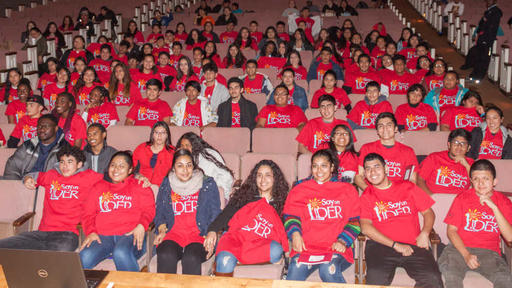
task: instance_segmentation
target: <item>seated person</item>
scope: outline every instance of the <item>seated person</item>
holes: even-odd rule
[[[313,61],[308,71],[307,78],[308,82],[315,79],[319,80],[323,79],[324,75],[328,70],[332,70],[335,74],[335,78],[338,80],[344,80],[343,69],[331,59],[333,53],[332,52],[331,48],[327,47],[323,47],[320,53],[320,59]]]
[[[126,116],[125,125],[148,126],[152,127],[157,121],[163,121],[168,124],[170,124],[170,119],[173,113],[168,103],[160,99],[159,100],[162,88],[162,81],[155,79],[150,79],[146,84],[146,98],[137,102],[131,107]]]
[[[91,61],[87,66],[93,67],[97,74],[98,78],[103,84],[108,83],[110,78],[111,72],[110,66],[112,61],[111,50],[111,46],[107,44],[101,45],[100,53],[99,57]]]
[[[375,153],[371,153],[364,156],[363,164],[365,177],[369,183],[361,197],[361,230],[369,239],[366,243],[365,253],[367,269],[366,276],[366,283],[370,285],[391,285],[397,266],[405,269],[408,275],[416,281],[415,287],[433,287],[442,288],[443,284],[441,274],[433,255],[429,248],[429,235],[433,227],[435,216],[431,208],[434,203],[431,197],[410,181],[391,181],[386,174],[386,162],[383,157]],[[423,215],[423,225],[420,231],[418,212]]]
[[[118,271],[140,271],[137,261],[145,252],[145,234],[155,215],[155,201],[153,191],[149,188],[144,188],[132,175],[134,167],[132,165],[131,153],[127,151],[121,151],[114,154],[108,166],[107,177],[99,181],[91,190],[89,195],[84,204],[84,215],[81,222],[86,237],[81,246],[80,258],[84,269],[93,269],[98,263],[111,256]]]
[[[367,183],[364,179],[364,168],[363,164],[366,155],[370,153],[376,153],[384,157],[386,164],[387,177],[391,180],[395,181],[400,180],[409,180],[416,184],[416,171],[418,168],[418,162],[414,150],[410,147],[395,140],[395,135],[398,131],[397,123],[393,113],[385,112],[378,115],[375,121],[375,124],[379,140],[365,144],[360,148],[358,174],[355,178],[355,182],[362,191],[368,187]]]
[[[394,71],[390,71],[389,73],[382,74],[383,78],[381,83],[387,87],[390,95],[396,94],[401,95],[406,95],[408,88],[414,84],[418,83],[420,79],[406,71],[406,61],[404,56],[400,55],[395,55],[393,58],[393,65]]]
[[[354,178],[358,171],[358,155],[355,150],[354,145],[354,135],[350,127],[343,124],[340,124],[335,126],[331,133],[331,141],[322,144],[335,155],[338,157],[338,164],[337,177],[339,181],[351,183],[354,183]]]
[[[147,185],[153,184],[158,186],[162,181],[171,167],[171,163],[175,148],[171,144],[171,137],[168,125],[162,121],[158,121],[152,127],[149,141],[140,144],[133,152],[133,166],[137,174],[137,178],[147,182]]]
[[[119,120],[116,108],[114,104],[108,101],[109,97],[109,93],[107,89],[101,86],[97,86],[91,91],[90,96],[90,102],[85,108],[82,114],[82,118],[88,126],[93,123],[98,123],[102,125],[106,128],[116,125]]]
[[[321,149],[321,144],[330,141],[330,133],[335,126],[341,124],[350,125],[345,120],[337,119],[335,117],[336,105],[336,101],[334,97],[326,94],[319,97],[318,102],[321,117],[315,118],[308,121],[296,138],[299,146],[299,153],[306,153],[310,152],[313,153],[319,149]],[[354,136],[354,143],[356,140]]]
[[[29,81],[25,77],[25,80],[20,81],[18,85],[17,90],[14,90],[11,86],[12,91],[17,91],[17,95],[18,99],[10,101],[5,110],[4,114],[7,118],[9,124],[15,124],[19,122],[22,117],[26,114],[26,100],[32,93],[31,85]],[[50,87],[51,83],[47,88]]]
[[[211,62],[201,67],[204,74],[204,80],[201,85],[201,92],[200,97],[207,99],[207,102],[211,107],[213,111],[217,112],[218,106],[230,98],[228,90],[225,85],[221,84],[216,80],[218,73],[218,68],[216,64]]]
[[[471,134],[467,131],[463,129],[457,129],[450,132],[447,143],[448,151],[433,152],[423,160],[419,169],[417,183],[419,187],[429,194],[438,193],[458,194],[470,187],[469,171],[470,167],[474,160],[466,156],[470,148],[469,144],[471,140]]]
[[[371,64],[371,60],[370,56],[366,54],[363,54],[358,57],[358,65],[359,69],[354,71],[350,71],[346,73],[346,78],[343,85],[343,89],[349,94],[362,94],[367,93],[365,89],[367,84],[372,81],[375,81],[380,84],[381,78],[379,74],[372,69]]]
[[[347,116],[347,120],[350,125],[352,129],[375,129],[375,120],[377,116],[381,113],[386,112],[393,113],[393,109],[390,103],[388,102],[386,97],[380,94],[380,84],[375,81],[370,81],[366,86],[366,92],[365,99],[358,102],[350,112]]]
[[[229,44],[229,45],[234,43],[235,39],[237,38],[238,32],[236,31],[234,31],[234,26],[235,26],[233,22],[229,22],[226,26],[226,30],[220,34],[219,38],[221,43]]]
[[[315,92],[311,101],[311,108],[318,108],[318,101],[319,97],[326,94],[331,95],[336,99],[336,105],[337,109],[344,107],[348,114],[351,109],[351,101],[346,93],[344,89],[337,87],[337,80],[339,80],[336,75],[336,73],[332,70],[326,71],[322,80],[322,85],[320,89]]]
[[[72,94],[67,92],[63,92],[58,95],[56,100],[56,104],[52,114],[58,117],[58,126],[61,128],[66,140],[70,145],[82,148],[85,146],[86,138],[86,125],[84,120],[80,116],[76,107],[75,99]]]
[[[28,97],[26,101],[27,111],[25,115],[19,121],[14,128],[11,134],[7,143],[7,148],[16,148],[20,141],[24,142],[33,138],[37,136],[37,126],[38,120],[41,116],[42,111],[45,110],[44,101],[42,97],[38,95],[34,95]]]
[[[65,139],[63,131],[58,126],[58,121],[56,117],[51,114],[47,114],[42,116],[38,119],[37,128],[37,136],[29,140],[24,142],[6,162],[3,179],[10,180],[22,180],[25,175],[31,172],[45,172],[53,168],[59,161],[55,155],[62,147],[70,145]]]
[[[174,105],[171,120],[171,126],[183,126],[198,127],[202,130],[206,127],[216,127],[218,117],[212,109],[206,98],[200,97],[201,87],[198,81],[190,81],[186,83],[185,88],[186,97],[181,99]]]
[[[424,101],[424,102],[432,107],[438,115],[442,116],[445,110],[452,107],[458,106],[461,102],[463,97],[468,90],[458,83],[459,79],[458,72],[451,70],[453,71],[447,71],[445,74],[442,87],[435,88],[428,93]]]
[[[281,72],[282,80],[281,85],[285,85],[289,92],[290,96],[288,99],[288,104],[296,105],[301,108],[304,112],[308,107],[308,101],[306,92],[303,87],[299,86],[295,83],[295,71],[291,68],[286,68]],[[269,98],[266,104],[275,104],[274,98],[275,88]]]
[[[488,160],[481,159],[472,164],[470,171],[470,177],[473,188],[462,192],[456,196],[444,221],[447,225],[447,235],[451,243],[444,249],[439,259],[439,267],[445,279],[446,287],[463,287],[463,281],[467,271],[477,272],[489,280],[495,288],[502,288],[509,287],[512,280],[510,269],[500,251],[501,235],[506,242],[512,241],[512,203],[509,198],[493,189],[497,182],[495,166]]]
[[[399,131],[436,131],[438,122],[436,113],[430,105],[423,103],[426,93],[425,88],[420,84],[413,84],[407,91],[407,103],[399,105],[396,109],[395,114],[397,121]]]
[[[246,62],[246,74],[239,77],[244,83],[244,89],[246,94],[261,93],[268,95],[273,89],[272,83],[267,76],[261,73],[257,72],[258,65],[256,60],[251,59]]]
[[[288,89],[285,85],[281,84],[274,89],[274,101],[276,104],[267,105],[263,107],[256,118],[256,128],[296,128],[300,131],[304,126],[308,120],[302,110],[297,106],[292,104],[288,104],[289,97],[290,97]]]
[[[102,179],[102,175],[84,167],[85,159],[84,153],[77,147],[66,145],[52,156],[58,160],[57,168],[42,172],[35,171],[24,176],[22,180],[28,189],[35,190],[37,186],[45,187],[45,192],[41,220],[38,231],[24,232],[12,237],[0,240],[0,248],[63,251],[75,251],[79,243],[79,232],[77,227],[83,216],[83,205],[94,184]],[[41,125],[46,125],[50,115],[40,117]],[[52,127],[57,128],[56,120]]]
[[[476,127],[480,126],[482,119],[481,115],[484,115],[485,111],[482,100],[481,96],[476,92],[471,90],[465,93],[461,101],[460,105],[449,108],[445,110],[445,112],[441,116],[440,124],[441,122],[440,131],[450,131],[461,128],[466,130],[470,132]]]
[[[237,77],[233,77],[228,80],[228,90],[231,98],[219,105],[217,113],[218,119],[217,127],[246,127],[252,130],[256,124],[256,117],[258,114],[258,110],[255,103],[246,99],[243,95],[244,88],[243,87],[243,81]]]
[[[504,116],[503,112],[498,106],[491,106],[486,109],[485,120],[480,126],[473,129],[471,133],[470,151],[469,151],[468,156],[474,159],[512,159],[512,138],[507,128],[503,126]]]
[[[85,156],[86,158],[85,162],[90,169],[103,175],[107,170],[108,166],[107,166],[112,156],[117,150],[112,147],[107,145],[106,139],[107,137],[107,133],[106,128],[102,125],[98,123],[94,123],[88,126],[87,133],[87,144],[84,149]]]

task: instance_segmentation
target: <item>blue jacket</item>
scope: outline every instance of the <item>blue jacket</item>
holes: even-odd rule
[[[292,97],[293,99],[293,104],[300,107],[304,112],[308,107],[308,102],[307,95],[305,89],[295,84],[294,85],[294,89]],[[275,104],[274,95],[274,91],[276,90],[273,90],[266,104],[271,105]]]
[[[203,180],[203,184],[199,192],[197,205],[196,222],[201,236],[205,236],[207,233],[208,226],[214,221],[217,216],[221,212],[219,190],[213,178],[205,176]],[[174,224],[174,212],[172,206],[170,181],[167,176],[163,181],[159,189],[156,202],[156,213],[154,221],[156,231],[161,224],[166,224],[169,232]]]
[[[431,106],[438,115],[440,114],[439,100],[439,96],[442,89],[442,87],[438,87],[430,91],[425,98],[423,102]],[[455,106],[459,106],[465,93],[469,90],[468,89],[463,87],[462,85],[458,84],[458,91],[456,97],[456,101]]]
[[[318,79],[317,74],[317,69],[320,62],[321,61],[313,61],[313,62],[310,66],[307,76],[307,81],[310,82],[311,80]],[[332,70],[335,72],[337,80],[344,80],[344,78],[343,69],[337,64],[331,60],[332,66]]]

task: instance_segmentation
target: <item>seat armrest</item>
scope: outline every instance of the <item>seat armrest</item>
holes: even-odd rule
[[[152,221],[148,226],[147,230],[145,231],[149,232],[153,230],[154,228],[155,230],[155,223]]]
[[[35,212],[28,212],[18,218],[13,222],[13,226],[15,227],[19,227],[26,223],[29,220],[35,215]]]

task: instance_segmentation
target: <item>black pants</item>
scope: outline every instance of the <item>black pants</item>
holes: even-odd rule
[[[31,232],[26,232],[7,238],[0,240],[0,248],[19,249],[40,250],[63,251],[74,251],[78,246],[78,235],[72,232],[64,231],[33,231]]]
[[[200,243],[192,243],[184,247],[171,240],[165,240],[157,248],[157,273],[168,273],[177,274],[177,264],[179,260],[181,260],[182,266],[182,274],[197,275],[201,275],[201,263],[205,261],[207,253],[202,244]]]
[[[492,51],[492,43],[490,44],[479,42],[468,51],[464,65],[473,68],[473,72],[469,76],[478,79],[483,79],[487,72],[489,65]]]
[[[443,287],[442,277],[437,264],[430,250],[423,249],[416,246],[411,246],[415,252],[409,256],[403,256],[392,248],[380,244],[374,241],[368,240],[366,244],[365,252],[367,268],[366,284],[371,285],[383,285],[387,286],[391,284],[394,277],[396,268],[401,267],[405,269],[408,275],[416,281],[415,287],[430,288],[438,288]]]

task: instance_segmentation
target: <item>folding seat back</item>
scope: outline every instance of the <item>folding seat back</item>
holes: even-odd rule
[[[137,146],[144,142],[148,141],[150,138],[151,127],[145,126],[128,126],[117,125],[108,128],[107,135],[107,144],[119,150],[129,150],[133,151]]]
[[[8,123],[8,119],[6,115],[5,116],[5,111],[7,107],[7,105],[1,105],[0,108],[0,116],[1,114],[0,120],[0,124],[6,124]],[[0,59],[2,58],[1,56]]]
[[[268,76],[270,81],[275,81],[277,78],[277,74],[278,72],[273,68],[258,68],[257,70],[258,72]]]
[[[312,52],[308,51],[299,51],[300,55],[303,66],[304,66],[308,71],[313,59],[313,55]]]
[[[21,181],[15,180],[0,180],[0,239],[12,236],[21,232],[29,231],[31,221],[24,222],[20,222],[21,218],[20,217],[29,215],[34,209],[35,191],[27,189]]]
[[[297,155],[298,151],[298,145],[295,139],[298,134],[298,130],[295,128],[257,128],[253,130],[252,143],[252,151],[256,153],[267,153],[286,154]]]
[[[455,194],[435,193],[437,194],[430,195],[435,202],[431,208],[435,214],[435,220],[433,229],[440,237],[442,243],[447,244],[450,242],[447,236],[447,226],[444,220],[456,196]]]
[[[252,49],[242,49],[241,51],[244,56],[247,60],[251,59],[255,59],[256,55],[257,55],[257,51],[256,51]]]
[[[130,106],[118,106],[116,107],[119,118],[119,121],[117,125],[124,125],[124,124],[126,120],[126,116],[130,108]]]
[[[291,188],[291,186],[296,179],[296,156],[289,154],[275,154],[253,153],[247,153],[241,157],[241,179],[244,180],[248,177],[251,171],[258,162],[265,159],[271,160],[275,162],[280,168],[289,184]]]
[[[407,96],[405,95],[390,95],[387,100],[388,101],[389,101],[392,106],[394,111],[395,111],[397,107],[403,104],[407,103]]]
[[[228,80],[233,77],[238,77],[244,74],[244,72],[242,68],[231,68],[227,69],[219,69],[219,73],[222,75]]]
[[[267,97],[265,94],[261,93],[253,93],[251,94],[244,94],[244,96],[246,99],[251,101],[255,103],[257,107],[258,111],[262,111],[260,110],[265,106],[267,101]]]
[[[244,127],[236,128],[231,127],[227,128],[219,127],[208,127],[202,131],[203,139],[207,142],[213,147],[217,149],[221,153],[235,153],[239,155],[243,155],[250,150],[250,130]]]
[[[184,127],[176,126],[169,126],[170,131],[171,135],[171,144],[176,147],[179,139],[182,135],[186,133],[191,132],[195,133],[196,135],[200,135],[201,131],[198,127],[194,127],[182,126]]]
[[[300,180],[309,177],[311,174],[311,160],[312,154],[310,153],[305,153],[307,154],[302,154],[298,157],[297,164],[297,179]]]
[[[407,145],[414,149],[416,155],[428,155],[434,152],[440,151],[447,150],[447,146],[448,136],[449,132],[445,131],[410,131],[403,134],[403,144]]]
[[[6,140],[10,138],[9,137],[11,134],[15,126],[15,124],[2,123],[1,125],[0,123],[0,129],[2,132]]]
[[[174,91],[176,92],[162,92],[160,99],[168,103],[171,109],[172,110],[175,104],[181,99],[186,97],[185,92],[180,92]]]
[[[8,159],[15,153],[16,149],[17,148],[2,148],[4,149],[0,149],[0,175],[3,175],[5,170],[5,166]]]
[[[308,99],[310,103],[312,98],[315,92],[321,88],[322,82],[321,80],[314,79],[310,81],[309,82],[309,90]]]
[[[497,184],[495,188],[497,191],[506,192],[512,192],[512,177],[509,177],[510,169],[512,166],[512,160],[509,160],[501,159],[499,160],[491,160],[491,161],[494,165],[496,169],[497,177],[496,175],[497,181],[498,179]]]
[[[320,110],[316,108],[308,108],[305,112],[305,114],[308,120],[310,120],[316,118],[321,117]],[[335,113],[335,118],[340,119],[346,120],[347,114],[345,109],[337,109]]]
[[[240,179],[240,157],[238,154],[234,153],[222,153],[222,156],[225,162],[227,167],[231,169],[234,175],[233,178],[234,176],[235,181],[239,179]]]
[[[367,144],[365,143],[373,142],[379,139],[377,132],[375,129],[359,129],[354,131],[355,137],[356,135],[357,140],[354,144],[356,151],[359,151],[362,145]]]
[[[364,100],[365,96],[365,94],[350,94],[348,95],[350,100],[351,100],[352,107],[354,107],[355,106],[357,102]]]
[[[307,80],[303,79],[301,80],[296,80],[295,83],[296,83],[298,87],[299,86],[305,89],[307,95],[309,91],[309,86]]]

